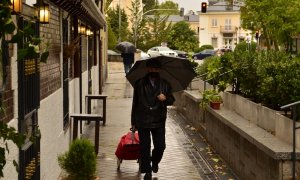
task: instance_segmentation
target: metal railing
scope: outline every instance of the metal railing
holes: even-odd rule
[[[284,110],[289,109],[293,110],[292,111],[293,128],[293,151],[291,156],[292,160],[292,179],[294,180],[296,179],[295,175],[296,167],[296,130],[299,129],[300,129],[300,127],[296,127],[297,108],[300,104],[300,101],[298,101],[280,107],[280,109]]]
[[[209,73],[208,72],[204,73],[196,77],[203,78],[204,84],[204,89],[203,89],[205,92],[206,88],[206,83],[211,80],[213,81],[213,85],[212,83],[214,89],[216,89],[215,78],[216,77],[214,77],[207,79],[206,78]],[[233,71],[234,70],[230,70],[228,71],[227,71],[218,75],[218,77],[222,77],[222,76],[227,74]],[[218,70],[220,70],[224,68],[225,67],[222,67],[218,68]]]

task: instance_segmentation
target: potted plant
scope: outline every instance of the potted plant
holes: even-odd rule
[[[202,99],[200,103],[200,106],[205,109],[208,105],[214,109],[220,109],[220,105],[222,102],[222,98],[218,91],[214,89],[209,89],[211,90],[205,90],[202,94]]]
[[[93,145],[89,140],[85,139],[75,139],[71,144],[70,149],[66,152],[62,154],[58,155],[58,161],[59,165],[67,174],[68,175],[64,177],[61,179],[68,180],[85,180],[97,179],[99,178],[95,177],[96,169],[96,156]]]

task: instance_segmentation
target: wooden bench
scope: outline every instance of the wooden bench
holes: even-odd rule
[[[73,140],[75,140],[77,138],[78,134],[78,122],[83,120],[90,121],[94,121],[96,122],[95,129],[95,144],[94,142],[95,149],[95,153],[98,154],[99,146],[99,138],[100,130],[99,125],[100,127],[100,121],[103,121],[103,117],[101,115],[95,114],[71,114],[70,117],[71,121],[73,118]]]
[[[87,114],[91,114],[91,101],[94,100],[102,100],[103,105],[102,108],[102,113],[103,117],[102,119],[104,127],[106,123],[106,103],[107,95],[89,95],[91,94],[85,96],[85,98],[86,108],[87,106],[86,112]],[[89,124],[89,121],[88,122]]]

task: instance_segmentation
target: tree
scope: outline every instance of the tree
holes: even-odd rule
[[[160,11],[155,11],[155,14],[147,17],[147,27],[149,27],[149,34],[148,34],[150,40],[148,43],[153,45],[151,46],[155,46],[159,45],[163,42],[167,42],[167,37],[170,31],[172,26],[171,23],[167,23],[168,15],[161,15]]]
[[[117,44],[117,38],[112,29],[109,22],[107,22],[108,36],[108,49],[115,49],[115,45]]]
[[[188,52],[193,51],[197,48],[199,43],[195,33],[189,26],[189,24],[184,21],[182,21],[173,25],[173,26],[171,30],[168,34],[168,46],[172,49],[177,49],[182,50]]]
[[[127,28],[128,26],[128,19],[124,9],[121,9],[121,28],[119,28],[119,7],[118,5],[116,9],[109,9],[107,12],[107,19],[111,26],[112,31],[113,31],[116,36],[119,36],[119,31],[120,33],[121,42],[122,41],[124,41],[128,39],[128,36],[129,32]]]
[[[107,11],[110,5],[113,0],[106,0],[105,5],[105,11]]]
[[[143,9],[145,13],[147,11],[148,11],[152,9],[155,9],[157,7],[156,0],[143,0],[143,4],[145,5]],[[149,13],[149,15],[155,13],[153,12],[151,13]]]
[[[261,30],[263,36],[266,41],[267,48],[271,50],[272,46],[278,51],[280,45],[284,45],[287,51],[292,49],[292,41],[294,36],[300,33],[300,19],[299,15],[300,11],[300,4],[298,0],[292,0],[288,1],[284,0],[277,0],[275,4],[273,1],[265,0],[258,1],[254,0],[245,0],[245,6],[241,7],[241,16],[242,24],[243,28],[250,29],[254,31]]]
[[[132,31],[131,36],[132,42],[134,42],[135,46],[137,46],[137,42],[140,41],[140,37],[143,29],[145,27],[145,23],[143,22],[142,24],[143,18],[144,20],[143,15],[142,5],[141,5],[139,0],[135,0],[131,1],[132,8],[129,8],[130,12],[131,10],[131,15],[129,19],[132,24],[131,33]]]
[[[166,1],[164,2],[159,5],[159,9],[175,9],[171,11],[172,10],[168,11],[161,11],[161,14],[172,15],[179,15],[179,9],[178,4],[171,1]]]

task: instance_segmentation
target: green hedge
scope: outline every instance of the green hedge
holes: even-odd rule
[[[205,60],[203,64],[197,69],[199,74],[207,72],[210,78],[214,78],[215,80],[209,83],[224,83],[232,84],[235,78],[239,83],[235,84],[236,90],[235,92],[240,94],[258,103],[261,103],[271,108],[278,110],[280,106],[288,104],[300,100],[300,57],[295,57],[291,58],[290,54],[282,51],[257,51],[254,43],[251,49],[247,49],[247,44],[245,43],[240,45],[232,52],[220,57],[215,57]],[[222,77],[218,76],[222,74]],[[221,69],[217,68],[224,67]]]

